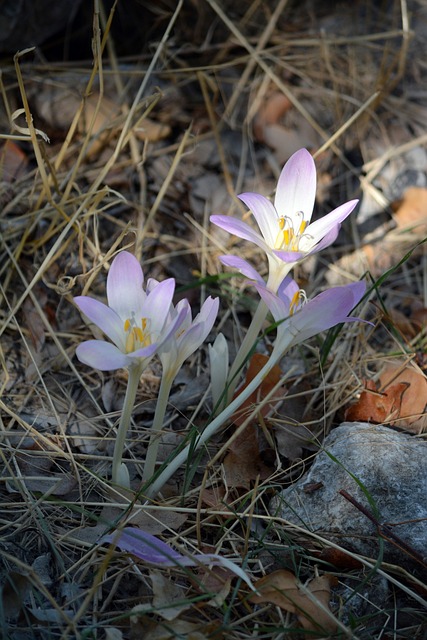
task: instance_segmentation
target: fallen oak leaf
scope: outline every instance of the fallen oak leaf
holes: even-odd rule
[[[401,396],[398,413],[393,420],[392,424],[407,431],[414,433],[418,433],[427,427],[427,417],[425,411],[427,404],[427,379],[425,375],[411,364],[402,362],[400,363],[389,363],[382,372],[379,379],[379,389],[389,395],[398,387],[406,387]]]
[[[366,422],[378,424],[383,424],[395,419],[399,416],[403,396],[408,388],[408,383],[398,383],[390,386],[385,390],[380,392],[376,383],[372,380],[365,380],[365,388],[361,393],[359,399],[345,411],[345,420],[352,422]]]
[[[300,624],[306,631],[310,631],[311,638],[313,632],[324,634],[336,632],[337,625],[333,615],[329,608],[330,588],[336,579],[332,576],[328,575],[319,576],[310,581],[305,587],[294,574],[287,570],[279,570],[271,573],[256,582],[255,586],[259,593],[250,595],[249,600],[254,603],[270,603],[296,615]]]
[[[283,390],[279,390],[280,397],[270,399],[267,403],[263,403],[263,399],[273,390],[280,380],[282,375],[280,367],[276,365],[264,379],[258,389],[243,403],[238,412],[234,414],[232,421],[237,426],[241,426],[253,412],[255,407],[260,406],[259,412],[254,416],[254,422],[249,423],[231,442],[223,463],[227,485],[229,487],[249,489],[251,482],[259,477],[262,481],[271,475],[271,468],[266,465],[261,457],[260,444],[260,431],[256,423],[257,417],[264,418],[274,409],[278,402],[282,400]],[[265,364],[268,359],[265,355],[256,353],[251,358],[244,383],[236,392],[235,397],[239,395],[255,377]]]
[[[256,391],[251,394],[246,401],[243,402],[238,411],[233,416],[232,420],[236,426],[241,426],[253,411],[254,407],[262,403],[262,401],[274,388],[280,380],[282,372],[279,366],[275,365],[264,379]],[[234,397],[237,397],[246,388],[268,361],[269,357],[263,354],[255,353],[251,358],[249,364],[244,383],[239,388]],[[282,401],[283,389],[276,392],[281,395],[271,399],[261,407],[259,412],[262,417],[266,417],[276,406],[278,401]]]

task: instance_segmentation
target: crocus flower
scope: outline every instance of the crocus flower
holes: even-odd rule
[[[291,276],[287,276],[281,284],[276,295],[265,286],[255,283],[257,289],[277,323],[277,336],[274,347],[274,351],[282,351],[302,342],[315,335],[340,323],[356,321],[360,318],[347,315],[358,304],[365,292],[366,286],[364,282],[357,282],[329,289],[319,294],[309,301],[305,302],[305,296]]]
[[[124,487],[130,487],[129,474],[126,466],[122,461],[124,446],[141,374],[163,342],[173,335],[185,318],[184,311],[180,311],[171,320],[169,312],[176,283],[173,278],[160,283],[148,279],[146,291],[143,290],[144,275],[138,261],[130,252],[122,251],[113,260],[107,278],[107,305],[88,296],[79,296],[73,299],[80,310],[112,341],[90,340],[79,345],[76,350],[77,357],[83,363],[103,371],[127,368],[129,373],[126,393],[115,443],[112,466],[112,479],[114,483]]]
[[[292,155],[284,166],[279,178],[273,205],[264,195],[253,193],[244,193],[238,196],[252,212],[258,225],[260,232],[255,231],[247,223],[229,216],[213,215],[210,219],[214,224],[239,237],[254,243],[266,252],[269,265],[269,273],[267,287],[276,292],[279,285],[295,264],[310,255],[323,249],[333,243],[337,236],[342,222],[352,211],[357,203],[357,199],[347,202],[315,222],[310,223],[316,194],[316,173],[314,161],[310,153],[305,149],[301,149]],[[221,260],[224,264],[238,268],[242,273],[251,279],[259,280],[250,264],[244,260],[233,256],[222,256]]]
[[[252,590],[256,591],[248,576],[240,567],[230,560],[217,554],[205,554],[183,555],[158,538],[139,529],[132,527],[127,527],[122,530],[103,536],[97,544],[110,543],[154,566],[173,567],[193,567],[201,564],[208,565],[218,565],[227,568],[244,581]]]
[[[184,313],[176,314],[172,322],[168,322],[170,308],[176,282],[171,278],[159,283],[151,280],[148,281],[146,291],[143,290],[144,275],[138,260],[130,252],[122,251],[113,260],[107,278],[107,295],[108,305],[87,296],[74,297],[74,301],[82,313],[98,326],[111,341],[91,340],[84,342],[77,347],[76,354],[81,362],[100,370],[112,370],[138,364],[143,369],[157,351],[160,345],[174,333],[184,319]]]
[[[168,339],[163,342],[158,351],[165,375],[174,378],[185,360],[198,349],[211,331],[218,313],[219,303],[219,298],[213,298],[209,296],[204,302],[200,311],[193,321],[191,307],[187,299],[181,300],[175,307],[171,307],[169,318],[171,324],[176,322],[176,318],[180,317],[183,318],[177,329],[174,333],[170,333]]]

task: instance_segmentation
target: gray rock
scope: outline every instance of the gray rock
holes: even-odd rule
[[[376,509],[379,523],[391,525],[391,531],[427,561],[427,442],[413,436],[395,431],[389,428],[365,423],[343,423],[329,434],[308,473],[273,499],[270,504],[271,513],[297,525],[302,526],[348,549],[375,559],[379,553],[379,538],[374,524],[338,491],[345,490],[375,516]],[[396,546],[388,541],[384,542],[384,560],[404,567],[422,570],[422,565]],[[311,490],[319,482],[320,488]]]

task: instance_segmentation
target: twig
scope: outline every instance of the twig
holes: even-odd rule
[[[403,551],[413,558],[413,559],[427,569],[427,564],[424,558],[414,549],[392,531],[389,525],[380,523],[374,515],[346,491],[342,489],[338,492],[373,523],[377,530],[378,535]]]

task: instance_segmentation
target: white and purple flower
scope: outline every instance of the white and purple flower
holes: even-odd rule
[[[87,318],[101,329],[111,342],[100,340],[88,340],[77,346],[76,355],[81,362],[102,371],[111,370],[137,365],[143,370],[162,344],[178,330],[186,315],[183,310],[170,319],[170,310],[175,287],[175,280],[171,278],[159,283],[153,280],[148,280],[145,292],[143,288],[144,277],[141,266],[137,259],[129,252],[123,251],[113,259],[107,278],[107,295],[108,305],[88,296],[78,296],[73,299],[79,309]]]
[[[213,215],[210,219],[212,223],[241,238],[254,243],[266,252],[269,265],[268,288],[276,292],[280,284],[292,268],[304,258],[325,248],[334,242],[338,234],[342,222],[354,209],[358,201],[354,200],[345,203],[313,223],[310,223],[314,207],[316,191],[316,171],[314,161],[310,153],[305,149],[301,149],[292,155],[283,168],[278,181],[274,204],[263,195],[255,193],[244,193],[238,196],[252,212],[258,225],[260,233],[243,221],[224,215]],[[226,255],[220,258],[224,265],[236,268],[249,278],[261,283],[261,278],[249,263],[239,257]]]
[[[359,321],[359,318],[347,315],[359,303],[366,290],[366,283],[360,281],[341,286],[331,288],[322,292],[310,300],[306,301],[305,295],[292,278],[288,275],[281,284],[276,295],[263,284],[255,283],[256,288],[268,307],[277,325],[277,336],[273,351],[282,352],[312,337],[341,323]]]

